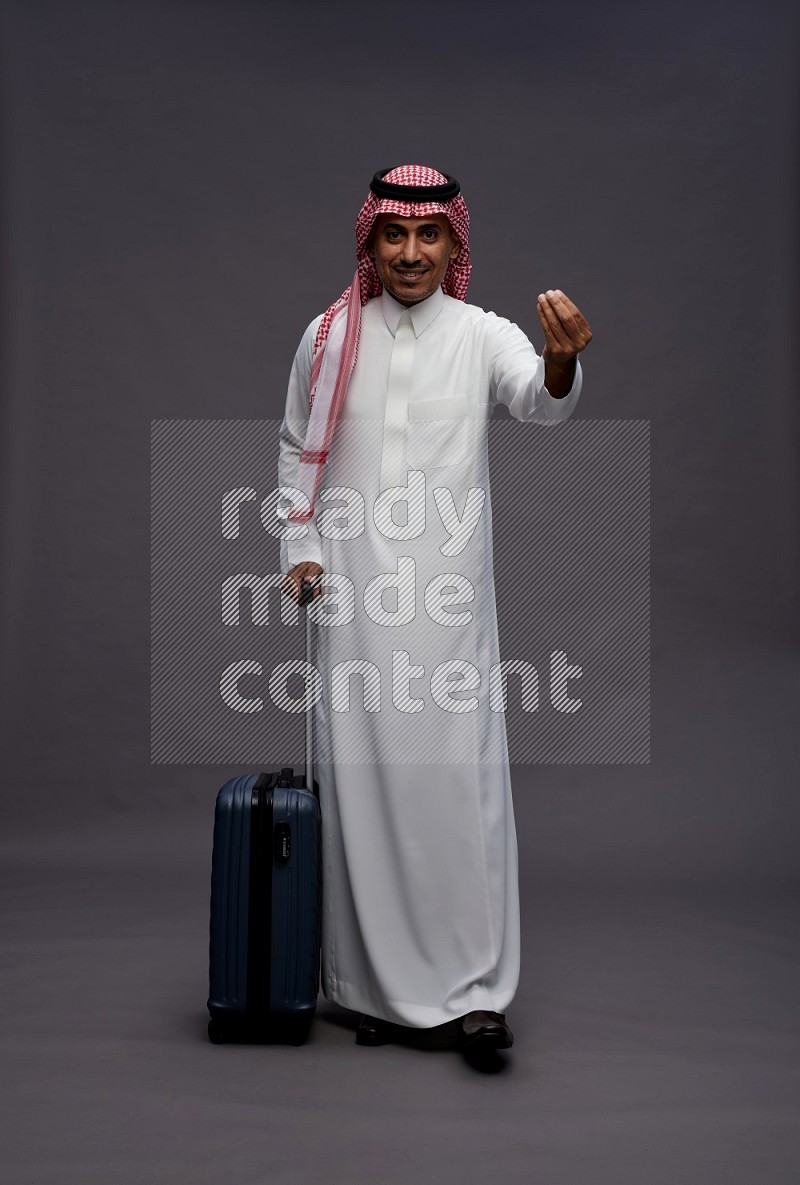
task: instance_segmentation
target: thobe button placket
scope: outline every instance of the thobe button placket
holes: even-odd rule
[[[399,484],[405,480],[405,444],[407,412],[416,339],[409,310],[405,308],[400,317],[396,332],[391,356],[384,427],[380,480],[381,491]]]

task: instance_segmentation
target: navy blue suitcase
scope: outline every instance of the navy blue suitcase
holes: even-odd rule
[[[306,719],[306,777],[294,776],[292,769],[232,778],[220,789],[216,800],[211,880],[209,1020],[208,1030],[210,1041],[282,1039],[298,1044],[306,1039],[316,1007],[320,981],[321,895],[321,825],[318,788],[313,779],[311,712]],[[306,651],[309,658],[311,628],[306,614]]]

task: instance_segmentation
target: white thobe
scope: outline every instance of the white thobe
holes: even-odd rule
[[[415,1027],[433,1027],[476,1009],[504,1012],[519,985],[520,939],[517,846],[503,712],[490,709],[490,669],[500,660],[495,609],[486,424],[494,402],[502,402],[517,420],[551,425],[571,415],[583,382],[579,363],[570,394],[555,400],[544,387],[544,364],[521,329],[505,319],[437,291],[409,310],[411,324],[398,332],[404,308],[385,291],[364,306],[359,351],[311,523],[302,537],[281,541],[281,570],[307,559],[350,581],[350,592],[337,601],[338,622],[323,619],[325,596],[315,600],[315,664],[322,676],[322,697],[316,707],[323,842],[322,988],[327,999],[386,1020]],[[309,376],[318,317],[308,327],[293,362],[280,441],[279,484],[293,488],[308,417]],[[424,515],[396,506],[391,524],[373,512],[385,483],[418,488],[424,474]],[[337,701],[332,676],[333,667],[347,660],[371,667],[368,673],[339,681]],[[352,494],[341,500],[342,489],[358,490],[366,511],[357,535]],[[473,526],[457,545],[454,512]],[[400,589],[379,595],[381,573]],[[443,665],[461,663],[460,686]],[[468,491],[481,513],[466,515]]]

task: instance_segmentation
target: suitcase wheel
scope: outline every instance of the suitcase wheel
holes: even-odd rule
[[[211,1043],[219,1045],[225,1043],[226,1037],[224,1027],[219,1020],[213,1018],[208,1021],[208,1036]]]
[[[303,1045],[308,1039],[310,1033],[311,1023],[311,1018],[302,1018],[287,1021],[282,1028],[282,1035],[284,1040],[289,1044],[296,1046]]]

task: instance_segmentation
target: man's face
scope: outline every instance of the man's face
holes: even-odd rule
[[[374,224],[369,250],[383,286],[397,301],[406,306],[416,304],[430,296],[442,282],[450,260],[459,256],[459,246],[453,235],[446,217],[442,214],[430,215],[424,218],[411,218],[393,214],[380,214]]]

